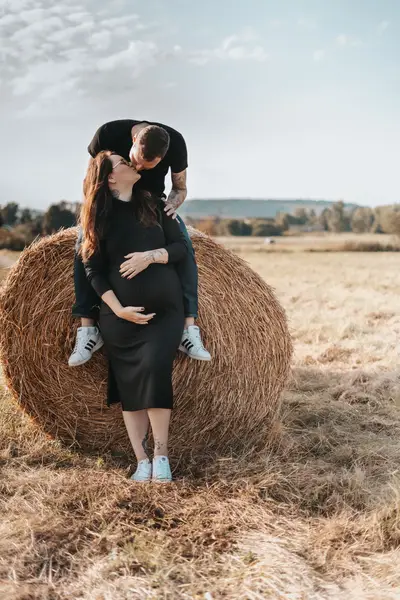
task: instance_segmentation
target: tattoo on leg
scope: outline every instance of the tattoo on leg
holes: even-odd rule
[[[147,457],[149,457],[148,439],[149,437],[148,431],[142,441],[142,447]]]

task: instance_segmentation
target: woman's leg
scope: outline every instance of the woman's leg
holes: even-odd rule
[[[171,411],[170,409],[148,409],[147,413],[151,424],[154,440],[154,456],[168,456],[168,442]]]
[[[138,411],[122,411],[123,416],[128,435],[138,462],[147,458],[149,458],[148,453],[148,448],[147,444],[148,440],[149,422],[149,417],[146,410],[142,410]]]

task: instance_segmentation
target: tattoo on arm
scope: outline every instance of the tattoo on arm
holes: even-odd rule
[[[171,173],[172,184],[172,188],[177,191],[187,191],[186,182],[187,178],[186,174],[186,170],[179,173]]]
[[[150,264],[155,263],[159,263],[164,264],[168,263],[168,252],[164,249],[159,249],[151,251],[147,252],[147,256],[149,263]]]
[[[171,173],[172,189],[170,193],[167,201],[173,205],[177,209],[183,203],[186,198],[187,194],[186,179],[186,170],[179,173]]]

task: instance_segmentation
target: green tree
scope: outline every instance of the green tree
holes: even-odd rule
[[[51,205],[44,215],[43,222],[43,233],[47,234],[51,234],[62,228],[68,228],[74,226],[76,223],[76,218],[75,213],[66,202],[60,202],[59,204]]]
[[[297,224],[300,225],[304,225],[308,223],[309,217],[307,212],[305,208],[300,207],[295,209],[294,215],[296,219]]]
[[[19,222],[20,224],[24,224],[32,222],[33,218],[32,219],[32,214],[30,210],[30,209],[25,208],[27,209],[23,209],[20,215]]]
[[[227,224],[227,230],[229,235],[238,236],[250,236],[252,233],[252,225],[242,220],[230,220]]]
[[[19,204],[12,202],[7,204],[1,209],[1,213],[4,224],[11,226],[15,225],[17,221],[18,216]]]

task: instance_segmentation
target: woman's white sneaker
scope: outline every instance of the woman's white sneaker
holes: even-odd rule
[[[77,331],[76,343],[73,352],[69,358],[68,365],[71,367],[79,366],[84,364],[89,361],[94,353],[102,347],[104,343],[99,330],[96,326],[91,327],[79,327]]]
[[[168,457],[164,456],[156,456],[153,460],[153,469],[152,480],[155,482],[164,483],[168,483],[172,481],[172,475]]]
[[[191,358],[202,361],[211,361],[211,357],[210,353],[206,350],[203,344],[199,327],[194,325],[190,325],[187,329],[184,330],[182,338],[179,349],[186,354]]]
[[[131,476],[131,480],[138,482],[146,482],[151,481],[152,477],[152,465],[151,461],[147,458],[142,460],[138,462],[137,468],[134,474]]]

